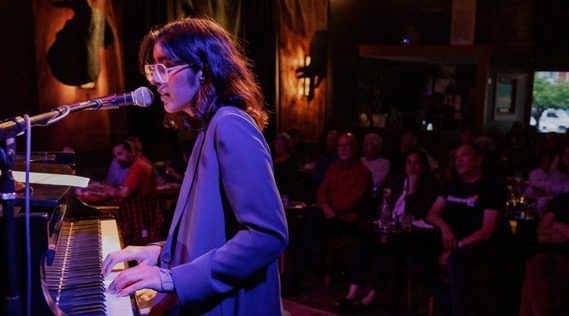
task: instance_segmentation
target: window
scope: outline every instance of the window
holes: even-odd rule
[[[546,133],[550,132],[565,133],[569,126],[569,72],[553,71],[540,71],[534,73],[534,81],[532,99],[532,108],[531,112],[530,125],[536,126],[539,132]]]

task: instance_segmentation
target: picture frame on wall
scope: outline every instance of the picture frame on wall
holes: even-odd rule
[[[517,79],[515,76],[511,76],[500,74],[498,74],[496,80],[494,102],[494,113],[496,117],[504,116],[508,116],[515,115],[516,111],[516,107],[517,83]]]

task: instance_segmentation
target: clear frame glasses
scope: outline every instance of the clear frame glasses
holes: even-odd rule
[[[168,82],[170,76],[176,72],[182,70],[191,66],[191,65],[187,64],[179,65],[168,67],[161,63],[155,64],[147,64],[144,66],[144,70],[146,78],[151,84],[163,84]]]

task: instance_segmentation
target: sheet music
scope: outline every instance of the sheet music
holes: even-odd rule
[[[30,172],[30,183],[40,184],[68,186],[79,187],[83,188],[87,187],[90,180],[89,178],[79,176],[71,175],[55,174],[35,172]],[[16,181],[21,182],[26,182],[26,173],[21,171],[12,171],[13,175]]]

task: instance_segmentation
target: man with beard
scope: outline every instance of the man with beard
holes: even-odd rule
[[[163,215],[159,207],[159,202],[156,190],[156,180],[152,165],[146,160],[137,155],[130,143],[125,141],[116,145],[113,149],[113,157],[122,168],[128,169],[126,177],[124,181],[119,187],[107,187],[107,194],[114,199],[115,203],[120,206],[119,215],[117,219],[120,230],[123,236],[123,241],[125,245],[134,244],[145,244],[159,237],[160,232],[163,221]]]

